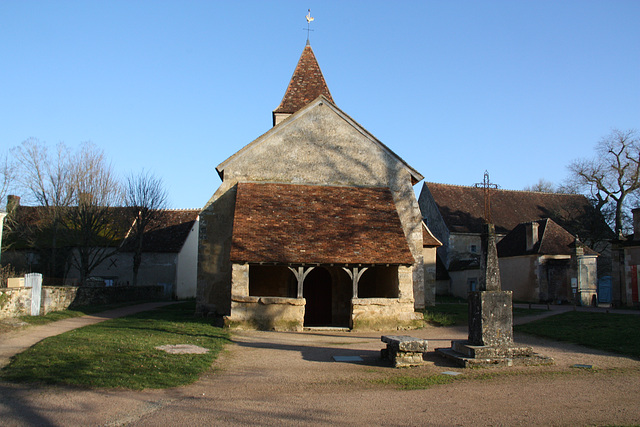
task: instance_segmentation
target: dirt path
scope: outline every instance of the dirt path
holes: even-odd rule
[[[235,344],[228,347],[213,369],[194,385],[168,390],[135,392],[115,390],[98,391],[63,388],[0,384],[0,419],[3,425],[133,425],[145,426],[168,425],[266,425],[319,424],[352,425],[380,424],[391,425],[567,425],[632,424],[640,421],[640,361],[580,347],[521,336],[516,341],[534,346],[537,351],[555,358],[556,366],[542,367],[462,370],[453,367],[432,352],[427,355],[430,363],[423,367],[397,370],[384,365],[379,359],[380,333],[319,332],[313,333],[240,332],[234,335]],[[421,390],[400,390],[393,386],[382,384],[378,380],[395,376],[426,376],[450,370],[462,372],[452,383]],[[466,338],[466,328],[426,328],[409,334],[429,340],[430,348],[448,347],[451,339]],[[362,356],[363,363],[339,363],[331,360],[334,355]],[[574,364],[594,365],[597,369],[588,370],[572,368]]]

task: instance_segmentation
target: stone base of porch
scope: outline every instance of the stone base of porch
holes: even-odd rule
[[[402,330],[419,328],[424,326],[423,315],[414,311],[414,299],[383,298],[357,298],[352,300],[352,328],[358,330]]]
[[[305,302],[305,298],[260,297],[246,296],[232,296],[231,309],[231,314],[228,316],[224,316],[224,326],[236,329],[249,329],[283,331],[302,331],[304,322]]]

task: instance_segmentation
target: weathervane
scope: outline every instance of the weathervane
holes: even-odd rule
[[[307,32],[307,44],[309,44],[309,35],[310,31],[315,31],[310,29],[310,23],[315,20],[314,19],[312,16],[311,18],[310,9],[308,9],[308,13],[306,16],[307,23],[308,25],[306,30]]]
[[[476,183],[475,186],[477,188],[484,188],[484,219],[486,223],[492,223],[490,199],[491,198],[490,189],[498,189],[499,187],[498,185],[490,182],[488,170],[484,172],[484,178],[482,183]]]

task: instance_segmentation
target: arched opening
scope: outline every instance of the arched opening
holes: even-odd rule
[[[308,275],[304,281],[303,288],[303,295],[306,300],[304,322],[304,326],[328,326],[333,324],[332,309],[332,277],[328,270],[322,267],[315,267]]]

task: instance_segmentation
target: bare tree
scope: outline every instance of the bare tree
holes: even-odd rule
[[[536,184],[530,186],[524,187],[524,191],[542,192],[547,193],[553,193],[557,192],[556,186],[550,181],[541,178]]]
[[[627,197],[635,193],[640,187],[640,141],[637,131],[633,130],[622,131],[614,129],[611,133],[600,140],[596,147],[597,157],[591,160],[577,160],[571,163],[568,168],[571,173],[570,184],[588,193],[595,202],[595,207],[605,215],[609,208],[613,211],[613,223],[616,236],[621,236],[623,232]]]
[[[74,245],[70,260],[72,266],[79,271],[81,284],[85,284],[91,273],[94,269],[118,250],[116,243],[122,236],[128,220],[122,209],[113,209],[113,207],[121,204],[121,194],[120,185],[114,174],[111,164],[107,163],[103,150],[90,143],[84,143],[72,158],[71,163],[71,183],[73,190],[73,206],[65,210],[65,226]]]
[[[0,157],[0,203],[4,202],[5,198],[9,193],[10,189],[14,186],[16,178],[16,164],[6,153]]]
[[[133,286],[137,286],[139,269],[142,261],[142,254],[145,232],[149,231],[153,229],[154,223],[159,217],[161,210],[166,208],[167,194],[161,179],[156,177],[150,173],[143,170],[139,175],[129,175],[126,180],[124,191],[124,204],[129,210],[129,214],[132,219],[132,226],[127,237],[133,250]]]
[[[74,190],[71,180],[71,151],[62,143],[58,144],[53,155],[49,152],[47,145],[34,138],[30,138],[11,150],[17,166],[16,180],[22,196],[27,202],[31,202],[41,206],[38,221],[27,224],[12,223],[12,232],[24,239],[35,249],[40,249],[41,260],[44,270],[42,271],[49,279],[56,278],[63,280],[67,255],[63,235],[64,209],[72,204],[74,194]]]
[[[34,228],[21,230],[21,236],[27,237],[32,248],[47,248],[39,253],[45,255],[45,274],[50,278],[63,279],[69,266],[73,266],[79,271],[81,283],[85,283],[92,270],[118,249],[114,243],[122,234],[123,212],[111,211],[111,207],[120,204],[120,187],[111,167],[107,162],[103,151],[89,143],[82,143],[77,151],[71,151],[64,143],[57,144],[55,153],[51,154],[46,144],[32,138],[24,142],[12,151],[19,167],[18,182],[28,201],[34,202],[40,206],[39,215]]]

